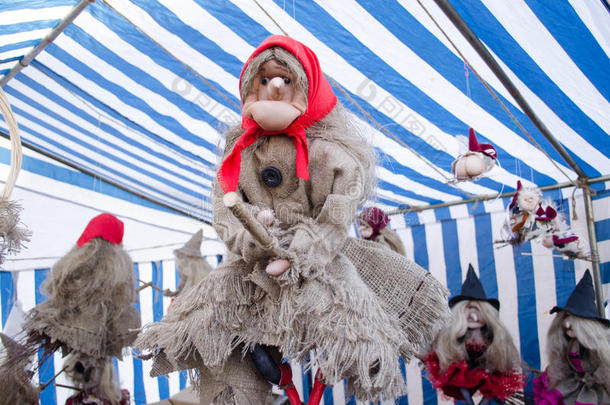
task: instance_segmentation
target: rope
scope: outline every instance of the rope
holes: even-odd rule
[[[5,93],[0,86],[0,109],[9,130],[11,145],[11,162],[9,174],[0,196],[0,199],[4,200],[8,200],[11,194],[20,171],[22,164],[22,152],[21,143],[18,126]]]
[[[492,96],[501,106],[503,110],[507,113],[510,118],[527,137],[534,146],[547,157],[560,173],[564,175],[568,180],[573,183],[576,188],[579,185],[567,175],[561,168],[539,144],[531,135],[520,123],[516,117],[510,112],[506,106],[500,99],[496,93],[481,76],[468,60],[461,52],[436,20],[430,13],[422,3],[421,0],[417,0],[417,2],[444,36],[451,45],[462,60],[472,71]]]

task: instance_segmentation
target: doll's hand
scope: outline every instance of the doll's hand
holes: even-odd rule
[[[257,213],[256,218],[263,226],[268,227],[272,225],[275,219],[275,216],[273,210],[269,209],[264,209]]]
[[[290,268],[290,261],[289,261],[285,259],[276,259],[268,264],[265,270],[267,274],[271,275],[272,276],[278,276],[282,274],[287,270]]]

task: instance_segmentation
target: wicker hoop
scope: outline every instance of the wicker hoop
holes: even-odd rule
[[[11,194],[21,168],[22,162],[22,151],[20,137],[17,124],[6,95],[0,86],[0,109],[9,130],[11,145],[11,162],[9,174],[1,194],[0,197],[1,200],[8,200]]]

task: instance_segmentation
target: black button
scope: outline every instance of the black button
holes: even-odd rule
[[[269,166],[262,169],[261,176],[263,183],[270,187],[275,187],[279,186],[282,182],[282,175],[280,170],[273,166]]]

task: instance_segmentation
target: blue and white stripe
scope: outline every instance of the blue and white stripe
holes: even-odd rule
[[[170,1],[110,0],[91,4],[33,63],[5,86],[23,132],[24,140],[143,194],[206,219],[210,217],[209,190],[224,143],[222,133],[227,126],[239,121],[238,79],[242,64],[264,37],[284,31],[310,46],[317,54],[325,73],[342,87],[334,89],[342,102],[360,118],[380,156],[377,199],[390,207],[427,204],[512,189],[520,178],[524,184],[550,185],[576,176],[519,109],[516,103],[431,0],[416,2],[390,1],[381,6],[370,0],[339,4],[331,2],[237,1],[219,3],[207,0]],[[610,132],[610,87],[605,77],[610,76],[608,29],[610,18],[601,4],[575,0],[564,6],[549,6],[538,0],[520,0],[508,6],[485,0],[451,2],[496,57],[547,126],[591,178],[610,172],[607,137]],[[76,1],[14,2],[0,2],[0,71],[8,69],[58,21]],[[451,161],[461,152],[457,137],[473,126],[483,142],[491,142],[497,149],[501,165],[479,182],[448,185]],[[470,70],[465,71],[463,60],[426,13],[427,10],[515,117],[552,158],[552,162],[521,133],[511,119]],[[352,100],[393,135],[389,136],[360,113]]]

